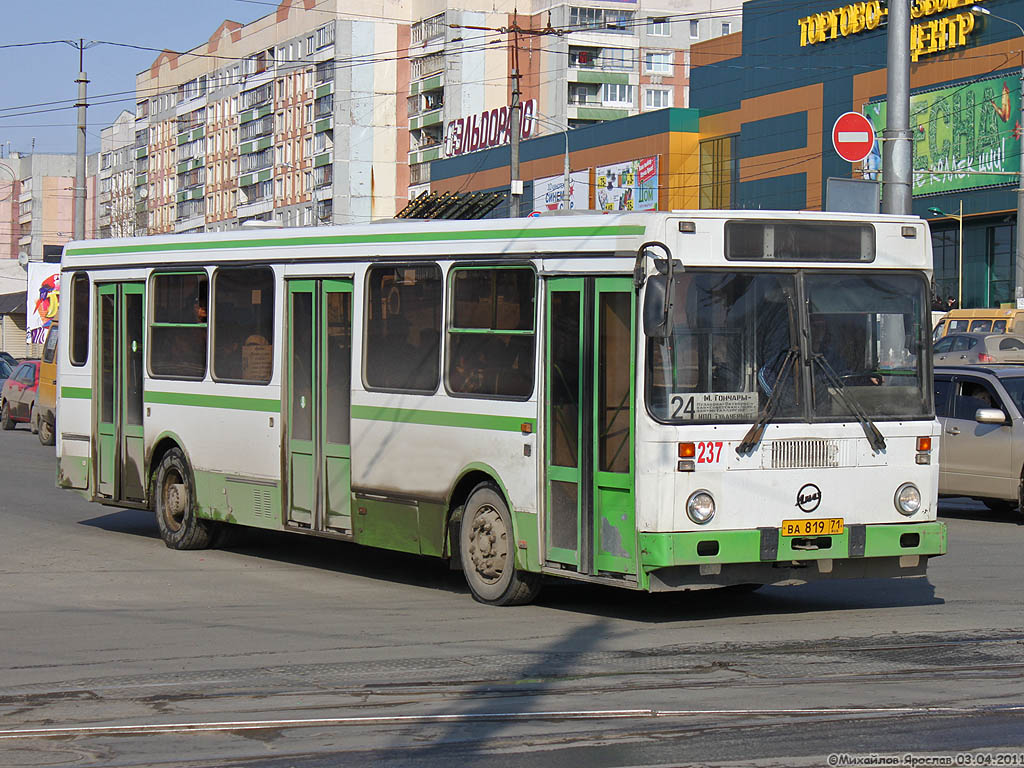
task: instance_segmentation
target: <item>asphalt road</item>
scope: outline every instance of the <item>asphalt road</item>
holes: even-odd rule
[[[242,766],[312,768],[316,766],[616,766],[711,765],[806,766],[855,764],[836,756],[947,756],[958,765],[1024,765],[1024,616],[1021,593],[1023,526],[967,500],[942,504],[950,531],[950,554],[933,562],[928,580],[864,581],[763,589],[747,596],[719,592],[647,595],[562,582],[548,584],[536,605],[502,610],[474,603],[458,575],[435,561],[283,534],[252,533],[233,549],[178,553],[163,547],[150,514],[97,506],[53,487],[54,455],[23,427],[0,438],[0,766]]]

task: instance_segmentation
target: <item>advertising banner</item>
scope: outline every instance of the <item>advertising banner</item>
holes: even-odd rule
[[[538,179],[534,181],[534,194],[533,211],[549,211],[558,210],[564,207],[562,196],[564,185],[564,173],[560,175]],[[579,210],[585,210],[589,208],[589,168],[581,171],[570,172],[569,208]]]
[[[912,95],[910,101],[910,126],[913,137],[913,195],[926,195],[1016,182],[1020,167],[1019,139],[1021,128],[1019,121],[1020,110],[1019,79],[1014,76],[989,79]],[[886,101],[865,105],[864,114],[873,124],[878,137],[884,129],[886,121]],[[864,178],[875,179],[881,166],[880,143],[876,142],[876,147],[864,162]]]
[[[50,326],[57,321],[60,283],[60,263],[29,262],[27,279],[26,334],[26,342],[32,344],[42,344]]]
[[[658,158],[655,156],[597,168],[595,183],[595,206],[598,210],[615,211],[636,211],[655,210],[658,206]]]

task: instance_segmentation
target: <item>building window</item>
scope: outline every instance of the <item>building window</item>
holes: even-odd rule
[[[738,164],[735,151],[736,136],[726,136],[702,141],[699,145],[700,169],[699,182],[700,186],[699,203],[701,209],[730,209],[735,199],[735,188],[738,176]]]
[[[608,105],[618,105],[633,106],[633,86],[626,84],[617,84],[607,83],[602,85],[602,103]]]
[[[625,10],[584,7],[570,7],[570,25],[578,30],[593,29],[601,29],[605,31],[632,31],[635,13]]]
[[[957,242],[958,232],[956,228],[932,229],[933,263],[933,270],[934,289],[936,296],[944,299],[958,295],[957,285],[958,277],[957,261],[958,253],[958,247]]]
[[[157,274],[152,278],[153,312],[151,326],[150,369],[153,376],[186,379],[203,379],[206,371],[207,339],[208,279],[205,272]]]
[[[274,275],[271,269],[265,267],[219,268],[214,277],[213,332],[213,375],[215,379],[255,384],[267,384],[271,378],[273,358]]]
[[[645,73],[654,74],[671,74],[672,68],[672,54],[669,52],[646,52],[644,60],[644,69]]]
[[[666,36],[670,35],[670,22],[668,18],[664,17],[648,17],[648,33],[651,35],[662,36]]]
[[[430,393],[436,391],[440,376],[441,272],[437,265],[372,266],[367,273],[367,308],[365,348],[365,380],[368,388]]]
[[[672,107],[672,90],[665,88],[646,88],[644,91],[644,105],[645,109],[658,109]]]
[[[723,22],[721,26],[721,32],[722,36],[731,34],[731,23],[727,22]]]
[[[998,307],[1003,303],[1013,302],[1014,293],[1014,259],[1015,225],[1000,225],[988,228],[987,266],[988,270],[987,296],[984,301],[977,302],[976,306]]]
[[[533,389],[534,375],[534,308],[536,278],[532,269],[523,267],[503,268],[466,268],[453,270],[451,316],[449,322],[448,385],[450,392],[458,394],[522,399],[529,396]]]
[[[316,50],[320,50],[334,43],[335,39],[335,24],[332,22],[316,30],[315,34],[316,40]]]

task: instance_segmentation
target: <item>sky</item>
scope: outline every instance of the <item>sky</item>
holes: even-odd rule
[[[3,0],[0,30],[0,151],[6,156],[9,151],[28,153],[33,151],[41,153],[74,153],[76,149],[76,81],[79,68],[78,40],[103,41],[160,49],[186,51],[206,41],[224,19],[246,24],[273,11],[278,3],[271,0],[179,0],[173,3],[155,0]],[[103,44],[86,48],[84,62],[88,80],[88,100],[91,104],[87,116],[87,152],[99,151],[101,129],[111,124],[123,109],[134,111],[135,75],[150,66],[158,52]],[[63,43],[23,47],[19,44],[57,40],[74,40],[74,47]]]

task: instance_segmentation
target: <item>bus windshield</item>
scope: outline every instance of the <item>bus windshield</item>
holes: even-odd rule
[[[734,272],[692,271],[675,275],[670,336],[647,340],[646,400],[649,413],[659,421],[674,423],[750,423],[773,397],[775,421],[846,421],[854,417],[857,406],[867,418],[926,418],[931,409],[921,365],[922,333],[927,286],[918,275],[867,272]]]

